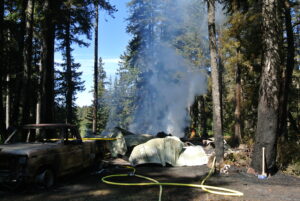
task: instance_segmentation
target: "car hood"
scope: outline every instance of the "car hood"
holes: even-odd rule
[[[17,143],[15,144],[4,144],[0,145],[0,154],[21,155],[26,155],[30,156],[32,154],[36,152],[46,151],[49,149],[54,149],[52,148],[58,145],[55,143]]]

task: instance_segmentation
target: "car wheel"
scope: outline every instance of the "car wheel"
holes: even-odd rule
[[[42,170],[41,173],[37,175],[37,181],[41,186],[45,188],[49,188],[53,186],[55,181],[55,175],[53,171],[49,168]]]

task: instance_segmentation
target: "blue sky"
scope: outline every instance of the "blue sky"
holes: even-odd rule
[[[115,18],[113,18],[104,11],[100,9],[99,22],[99,51],[98,56],[102,57],[105,64],[104,66],[108,79],[111,75],[113,78],[115,74],[118,67],[119,57],[125,50],[129,40],[130,40],[130,35],[126,33],[126,29],[127,23],[125,20],[128,16],[128,10],[126,5],[129,0],[110,0],[111,4],[116,6],[118,10],[114,15]],[[94,37],[93,40],[89,41],[90,45],[88,48],[74,46],[73,56],[76,62],[82,64],[80,69],[83,73],[81,78],[85,83],[85,91],[78,93],[76,103],[78,106],[91,105],[93,98],[93,96],[91,92],[93,83],[94,41]],[[59,52],[55,56],[55,60],[58,62],[62,60]]]

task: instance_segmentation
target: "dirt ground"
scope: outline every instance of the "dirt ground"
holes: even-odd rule
[[[98,200],[105,201],[158,201],[159,186],[143,186],[113,186],[101,182],[101,178],[105,175],[129,172],[126,170],[114,167],[110,167],[104,172],[98,174],[87,171],[61,178],[53,188],[46,190],[35,188],[25,188],[18,192],[14,192],[0,191],[0,201],[46,201],[50,200],[63,201],[94,201]],[[237,169],[231,168],[229,175],[214,175],[207,180],[206,184],[221,187],[228,188],[240,191],[244,193],[243,197],[222,196],[210,194],[199,189],[186,187],[177,187],[167,186],[163,187],[162,201],[171,201],[178,200],[182,201],[219,200],[223,201],[232,200],[247,200],[256,201],[260,200],[267,201],[300,201],[300,178],[289,176],[279,172],[275,175],[265,180],[260,180],[253,175],[249,175],[245,173],[246,169]],[[206,166],[196,167],[159,167],[155,166],[151,167],[138,167],[136,173],[142,175],[148,176],[162,182],[174,182],[198,184],[205,177],[209,170]],[[117,181],[129,182],[144,181],[126,177],[117,179]]]

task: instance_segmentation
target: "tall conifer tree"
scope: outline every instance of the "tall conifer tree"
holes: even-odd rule
[[[274,171],[276,166],[276,150],[277,138],[278,116],[278,112],[279,102],[278,98],[279,92],[279,85],[278,74],[281,63],[280,46],[282,33],[281,30],[281,14],[280,0],[263,0],[262,4],[263,34],[263,55],[262,72],[260,84],[257,125],[255,137],[255,142],[251,165],[255,171],[260,172],[262,168],[262,148],[265,147],[266,151],[266,167],[268,171]]]
[[[221,87],[220,68],[217,50],[216,28],[215,25],[215,0],[208,0],[208,25],[209,39],[211,68],[212,86],[213,109],[213,131],[215,139],[216,149],[216,160],[219,165],[223,162],[224,153],[223,130],[222,114]],[[219,168],[221,167],[216,167]]]

